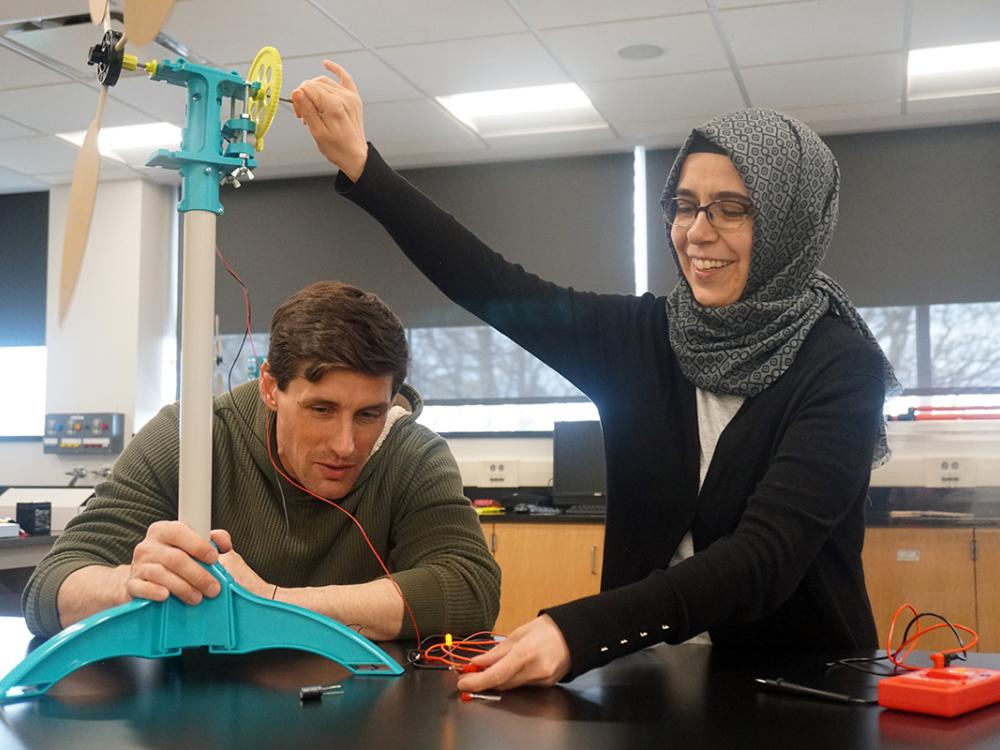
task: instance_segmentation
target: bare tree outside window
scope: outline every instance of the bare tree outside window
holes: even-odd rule
[[[550,399],[554,401],[583,398],[583,394],[564,378],[502,334],[486,326],[415,328],[408,331],[411,353],[411,364],[409,380],[428,401],[459,401],[470,403],[501,400],[511,402],[527,399]]]
[[[916,387],[917,381],[917,321],[914,307],[909,306],[889,307],[861,308],[859,312],[872,331],[893,367],[898,379],[905,389]]]
[[[930,306],[930,336],[933,374],[932,383],[935,388],[987,388],[1000,386],[1000,302],[936,305]]]
[[[434,410],[458,410],[440,418],[451,430],[536,429],[538,424],[550,424],[554,418],[580,418],[563,414],[557,410],[587,399],[567,380],[506,337],[487,326],[412,328],[407,331],[411,352],[410,381]],[[905,390],[932,388],[937,392],[949,389],[995,389],[1000,387],[1000,302],[924,306],[918,316],[916,306],[865,308],[859,310],[892,364]],[[256,363],[248,340],[241,351],[242,334],[219,336],[220,361],[216,366],[215,386],[218,393],[257,376]],[[254,333],[257,355],[265,355],[269,336]],[[918,383],[918,365],[921,361],[923,379]]]

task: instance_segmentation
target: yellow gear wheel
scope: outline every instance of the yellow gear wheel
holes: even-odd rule
[[[264,137],[272,122],[279,103],[282,79],[282,64],[280,54],[276,48],[268,46],[261,49],[252,62],[247,80],[251,84],[259,82],[260,87],[256,95],[251,97],[248,108],[250,118],[256,123],[256,151],[264,151]]]

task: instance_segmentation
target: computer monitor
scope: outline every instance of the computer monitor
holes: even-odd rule
[[[601,425],[599,421],[554,422],[553,447],[553,497],[555,505],[607,505],[606,468]]]

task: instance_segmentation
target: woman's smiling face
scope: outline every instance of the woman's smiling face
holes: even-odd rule
[[[753,221],[752,216],[736,229],[720,231],[709,222],[707,212],[703,210],[696,216],[694,224],[687,228],[671,226],[671,237],[681,269],[697,302],[706,307],[719,307],[737,302],[741,297],[749,276],[753,233]],[[687,156],[682,166],[675,197],[689,200],[700,206],[721,199],[735,199],[750,204],[749,194],[734,164],[724,155],[697,151]]]

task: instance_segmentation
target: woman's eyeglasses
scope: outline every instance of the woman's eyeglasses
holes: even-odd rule
[[[669,226],[684,229],[688,229],[694,225],[700,212],[704,211],[710,224],[719,231],[730,231],[740,228],[753,214],[753,206],[748,203],[732,199],[719,199],[700,206],[696,202],[683,198],[675,198],[666,201],[664,219]]]

